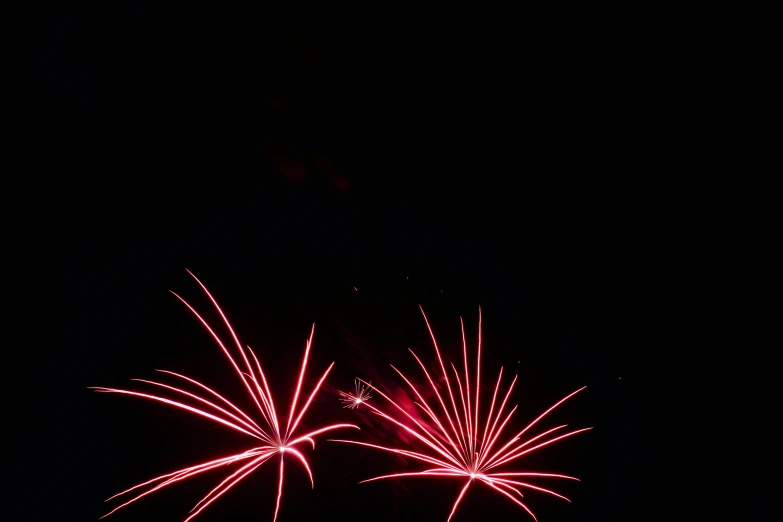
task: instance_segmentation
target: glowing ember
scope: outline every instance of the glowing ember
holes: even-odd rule
[[[303,466],[314,486],[312,474],[306,459],[296,446],[308,441],[315,448],[314,436],[339,428],[359,428],[350,424],[333,424],[302,435],[297,434],[297,428],[312,401],[334,364],[333,362],[320,379],[303,406],[297,409],[301,389],[313,336],[314,326],[307,341],[303,360],[287,421],[284,425],[276,410],[272,395],[261,366],[252,349],[243,347],[225,315],[205,286],[188,271],[203,289],[221,316],[232,337],[241,360],[241,366],[212,328],[185,300],[175,294],[205,327],[217,343],[233,367],[258,410],[252,415],[243,411],[234,404],[210,388],[193,379],[173,372],[157,370],[162,373],[181,379],[202,390],[202,396],[176,387],[156,382],[138,379],[134,380],[162,388],[189,398],[191,403],[182,402],[155,395],[124,390],[99,387],[91,388],[99,392],[116,393],[145,398],[186,410],[228,427],[256,440],[256,445],[242,453],[228,456],[168,473],[132,487],[107,500],[111,500],[142,488],[148,489],[109,512],[103,518],[144,497],[167,486],[210,470],[239,463],[244,464],[214,488],[194,506],[185,522],[189,521],[277,453],[280,453],[278,492],[273,520],[276,520],[280,506],[283,487],[284,455],[289,454]],[[254,364],[250,364],[248,352]],[[205,405],[196,408],[197,403]],[[221,403],[232,411],[220,406]]]
[[[517,377],[511,382],[497,411],[495,407],[503,371],[501,367],[485,422],[480,422],[481,313],[479,309],[479,326],[477,364],[475,372],[475,387],[471,389],[464,324],[462,328],[464,371],[464,384],[455,366],[451,365],[457,386],[455,391],[443,361],[430,325],[422,310],[433,343],[448,395],[448,404],[419,357],[411,350],[439,403],[432,405],[425,400],[417,387],[396,368],[392,367],[408,386],[418,400],[414,402],[426,415],[433,424],[419,421],[389,396],[369,383],[365,384],[380,395],[394,408],[390,413],[368,404],[371,411],[415,437],[425,449],[388,447],[358,441],[340,440],[336,441],[364,446],[393,453],[429,464],[430,468],[419,471],[386,475],[369,479],[362,482],[401,477],[435,477],[467,479],[452,507],[448,520],[452,518],[470,485],[478,481],[510,499],[537,520],[532,511],[520,500],[523,496],[521,489],[532,489],[567,500],[564,496],[548,489],[518,480],[518,477],[554,478],[579,480],[566,475],[536,472],[506,471],[501,466],[515,464],[525,455],[563,439],[591,429],[584,428],[546,439],[548,435],[565,427],[561,425],[523,441],[523,435],[549,413],[565,401],[584,389],[583,387],[560,400],[514,436],[500,439],[504,429],[516,410],[516,406],[506,414],[505,408]],[[497,450],[499,440],[507,441]]]
[[[372,397],[369,393],[369,388],[371,387],[371,383],[366,384],[359,379],[355,379],[355,391],[353,394],[345,392],[339,391],[341,397],[340,401],[345,404],[344,408],[355,408],[371,399]]]

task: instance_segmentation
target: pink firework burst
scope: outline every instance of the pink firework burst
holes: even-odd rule
[[[366,384],[357,378],[355,381],[355,389],[354,393],[349,393],[341,391],[337,391],[341,395],[340,401],[344,404],[344,408],[348,408],[353,409],[370,400],[372,397],[369,391],[371,383]]]
[[[417,399],[414,403],[422,410],[430,422],[421,421],[409,413],[396,401],[376,387],[365,383],[371,389],[386,400],[393,409],[385,411],[370,404],[366,405],[371,411],[414,437],[420,444],[420,448],[403,448],[382,446],[358,441],[334,440],[389,452],[428,464],[429,468],[414,472],[385,475],[372,478],[359,483],[399,477],[437,477],[441,479],[460,479],[465,482],[452,507],[448,520],[454,516],[461,501],[471,485],[480,483],[508,498],[537,520],[534,514],[522,500],[522,490],[527,489],[549,494],[571,502],[566,497],[549,489],[529,483],[526,478],[579,480],[567,475],[508,469],[526,455],[563,439],[591,429],[586,428],[564,433],[560,432],[566,425],[558,426],[531,437],[524,435],[551,411],[585,388],[580,388],[557,402],[523,429],[511,437],[503,437],[504,430],[516,410],[516,406],[506,413],[506,405],[516,381],[514,377],[497,409],[497,400],[503,373],[500,369],[488,413],[484,416],[480,412],[481,318],[480,308],[477,362],[472,389],[464,327],[462,323],[464,373],[462,377],[455,366],[451,364],[454,386],[442,358],[432,329],[422,308],[423,315],[433,343],[446,389],[442,394],[425,366],[416,354],[410,350],[423,372],[435,396],[433,404],[424,399],[422,393],[405,375],[392,365],[393,369],[405,382]]]
[[[166,391],[180,398],[176,400],[155,394],[101,387],[90,388],[98,392],[126,394],[159,402],[191,412],[236,431],[254,440],[253,446],[243,452],[198,464],[159,476],[114,495],[107,501],[136,492],[135,496],[110,511],[103,518],[132,503],[165,487],[217,468],[232,467],[237,468],[215,487],[192,508],[186,522],[192,519],[267,461],[279,454],[279,472],[278,491],[273,520],[277,518],[282,498],[285,456],[290,455],[305,469],[314,488],[312,473],[305,457],[297,447],[306,441],[315,447],[314,437],[322,433],[339,428],[359,428],[351,424],[333,424],[301,435],[297,430],[308,408],[335,363],[326,370],[303,405],[299,406],[299,399],[314,331],[314,326],[307,341],[302,364],[287,419],[278,415],[272,395],[260,363],[250,347],[243,347],[222,310],[204,285],[188,271],[206,293],[220,315],[234,342],[236,354],[232,355],[228,347],[195,309],[177,294],[172,292],[198,319],[217,343],[231,364],[257,409],[247,413],[214,390],[195,380],[174,372],[157,370],[191,386],[191,391],[162,383],[139,379],[133,379]]]

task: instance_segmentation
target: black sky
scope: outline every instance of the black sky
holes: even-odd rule
[[[723,112],[706,73],[719,58],[685,26],[647,14],[527,10],[516,13],[330,9],[295,12],[262,8],[195,7],[171,2],[134,1],[43,9],[34,31],[31,142],[34,150],[8,197],[15,214],[12,288],[23,290],[15,308],[33,324],[11,349],[16,490],[11,514],[19,520],[95,520],[105,512],[104,498],[151,476],[242,447],[241,438],[161,406],[88,392],[86,386],[130,386],[129,378],[150,378],[156,368],[172,369],[232,390],[232,374],[214,343],[167,289],[176,291],[206,311],[208,304],[184,269],[189,268],[211,288],[241,334],[270,369],[276,394],[286,394],[311,323],[317,326],[310,380],[333,360],[338,363],[311,421],[357,418],[339,407],[333,391],[350,387],[356,375],[396,385],[390,362],[415,372],[407,346],[430,356],[427,332],[416,305],[423,305],[449,354],[458,355],[460,315],[474,336],[478,305],[484,310],[486,380],[502,365],[518,374],[519,425],[577,387],[589,387],[555,414],[549,423],[596,429],[530,460],[532,465],[578,475],[583,482],[563,485],[573,504],[531,493],[526,497],[541,521],[580,520],[700,519],[720,501],[742,501],[746,521],[763,519],[758,493],[741,499],[726,470],[748,471],[765,457],[736,442],[748,434],[762,444],[776,423],[758,399],[772,387],[780,317],[777,212],[760,187],[742,191],[743,151],[720,140]],[[311,491],[303,473],[291,472],[279,520],[444,520],[460,486],[419,480],[357,485],[359,480],[407,465],[399,460],[322,440],[311,454],[317,489]],[[267,466],[201,516],[208,520],[271,520],[275,473]],[[179,521],[219,478],[214,475],[140,502],[115,516],[115,520]],[[524,515],[502,497],[476,489],[455,520],[519,520]]]

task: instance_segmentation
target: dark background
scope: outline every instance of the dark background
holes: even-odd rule
[[[398,382],[389,362],[419,378],[407,346],[428,358],[433,355],[417,305],[425,306],[446,353],[459,356],[459,315],[475,340],[478,305],[484,311],[484,391],[500,365],[518,374],[516,427],[583,384],[589,387],[542,424],[596,428],[526,459],[528,467],[577,475],[583,482],[558,484],[573,504],[532,492],[525,496],[541,521],[584,520],[698,519],[715,507],[725,514],[738,503],[744,520],[761,520],[766,453],[754,451],[773,436],[777,415],[761,403],[773,387],[780,318],[775,195],[745,179],[754,157],[740,142],[725,139],[732,111],[725,102],[724,46],[699,32],[703,19],[647,13],[525,9],[507,12],[323,9],[295,13],[265,8],[191,7],[184,3],[138,1],[41,9],[33,33],[34,100],[24,129],[33,145],[19,180],[6,194],[14,213],[15,309],[34,324],[20,323],[11,356],[15,518],[22,520],[95,520],[107,510],[103,499],[147,478],[244,447],[242,437],[180,412],[131,398],[92,394],[86,386],[134,387],[129,378],[151,378],[156,367],[185,373],[236,397],[239,392],[229,366],[201,326],[168,292],[172,288],[205,312],[210,305],[183,268],[193,269],[221,302],[243,340],[255,348],[269,373],[278,403],[287,402],[311,322],[317,326],[308,384],[334,359],[336,368],[306,421],[360,420],[359,440],[381,440],[388,435],[362,413],[339,409],[335,390],[350,388],[357,374],[394,389]],[[359,485],[355,482],[409,465],[382,453],[321,441],[309,454],[317,488],[311,492],[304,473],[290,465],[280,520],[445,520],[460,484],[419,479]],[[269,463],[202,514],[200,520],[272,520],[277,471]],[[178,485],[113,515],[114,520],[178,521],[221,478],[218,473]],[[499,494],[476,487],[461,505],[456,520],[517,520],[527,516]]]

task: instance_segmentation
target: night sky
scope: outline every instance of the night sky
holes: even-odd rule
[[[673,24],[666,29],[637,13],[618,25],[602,12],[485,12],[325,9],[298,12],[139,0],[41,9],[34,30],[32,107],[26,128],[34,145],[10,205],[19,209],[12,232],[16,309],[27,322],[11,325],[20,339],[12,344],[12,452],[17,459],[11,517],[17,520],[95,520],[109,510],[103,499],[154,476],[246,448],[246,438],[191,415],[140,399],[92,393],[87,386],[143,389],[130,378],[153,378],[158,368],[184,373],[234,397],[243,396],[231,368],[204,328],[168,291],[176,291],[214,322],[219,319],[185,268],[192,270],[219,300],[243,341],[253,347],[267,370],[277,402],[288,403],[310,326],[317,325],[305,390],[333,360],[336,366],[306,419],[308,427],[331,421],[357,422],[364,431],[336,433],[336,437],[381,442],[395,435],[365,413],[342,409],[335,392],[352,388],[355,375],[395,391],[401,383],[389,363],[422,383],[408,346],[430,362],[435,357],[418,305],[423,305],[448,360],[461,361],[459,318],[464,317],[469,340],[475,341],[479,305],[484,326],[483,392],[486,396],[500,366],[519,379],[510,405],[520,404],[511,427],[517,430],[572,390],[589,386],[539,425],[596,428],[524,459],[527,468],[576,475],[582,482],[548,482],[573,503],[530,491],[525,498],[541,522],[699,519],[709,511],[742,502],[742,520],[765,520],[759,490],[747,497],[737,484],[767,457],[754,453],[772,434],[778,415],[760,402],[774,383],[774,357],[780,347],[780,290],[775,204],[739,188],[744,154],[714,139],[722,116],[701,76],[711,59]],[[445,521],[462,481],[413,479],[356,485],[367,477],[417,468],[414,462],[322,439],[307,454],[314,473],[315,491],[300,467],[289,465],[279,520]],[[271,520],[276,492],[276,466],[270,461],[196,520]],[[155,494],[113,515],[114,521],[179,521],[226,474],[217,471]],[[454,521],[529,520],[524,512],[486,487],[476,487],[465,498]]]

